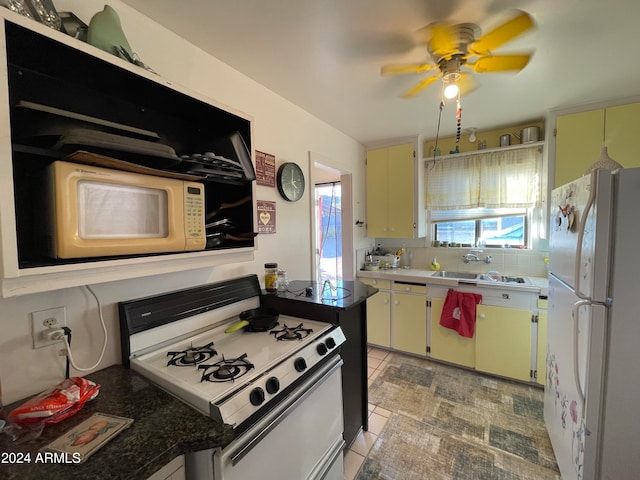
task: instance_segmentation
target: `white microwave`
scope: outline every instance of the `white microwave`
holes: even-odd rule
[[[59,161],[55,161],[48,168],[46,177],[48,202],[46,210],[46,247],[49,256],[62,259],[122,255],[203,250],[206,245],[204,184],[200,183]]]

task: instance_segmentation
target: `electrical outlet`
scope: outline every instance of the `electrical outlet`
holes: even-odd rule
[[[35,349],[61,342],[63,340],[49,340],[46,335],[54,329],[60,328],[66,325],[66,307],[58,307],[56,308],[33,312],[31,313],[32,321],[32,330],[33,348]]]

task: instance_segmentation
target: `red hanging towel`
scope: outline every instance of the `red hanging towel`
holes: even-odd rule
[[[470,338],[474,337],[476,316],[476,305],[482,302],[482,294],[477,294],[464,292],[460,292],[450,289],[445,300],[440,320],[440,325],[457,331],[462,336]]]

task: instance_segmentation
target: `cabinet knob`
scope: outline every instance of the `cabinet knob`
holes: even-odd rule
[[[410,292],[411,291],[411,287],[405,287],[405,291]]]
[[[386,299],[384,299],[383,303],[386,304],[388,304],[390,302]]]
[[[394,305],[399,305],[399,301],[397,300],[395,300],[394,303]]]
[[[480,313],[479,318],[484,319],[485,318],[485,314],[481,314]]]
[[[372,283],[373,285],[377,285],[378,281],[377,283],[377,280],[373,280]]]

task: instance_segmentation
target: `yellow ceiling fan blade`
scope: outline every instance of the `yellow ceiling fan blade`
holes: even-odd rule
[[[511,19],[484,35],[474,42],[469,47],[469,52],[476,56],[486,55],[530,29],[534,27],[534,22],[531,16],[527,12],[519,11],[519,13]]]
[[[436,69],[438,67],[436,65],[428,64],[390,64],[388,65],[384,65],[381,69],[381,75],[405,74],[416,73],[421,73],[427,71]]]
[[[511,55],[506,55],[484,56],[476,60],[473,64],[469,63],[467,64],[473,67],[474,71],[478,73],[508,71],[518,71],[524,68],[528,63],[531,57],[531,54],[515,54]]]
[[[473,76],[468,72],[461,72],[460,77],[457,82],[460,90],[460,96],[465,96],[473,91],[478,88],[478,85],[473,78]]]
[[[443,23],[436,23],[421,29],[425,35],[428,35],[427,47],[429,52],[436,58],[449,58],[456,53],[458,53],[458,39],[455,30],[452,25]]]
[[[415,96],[419,93],[425,88],[440,78],[440,75],[432,75],[434,76],[428,77],[420,82],[410,89],[405,92],[401,95],[404,98],[410,98]]]

